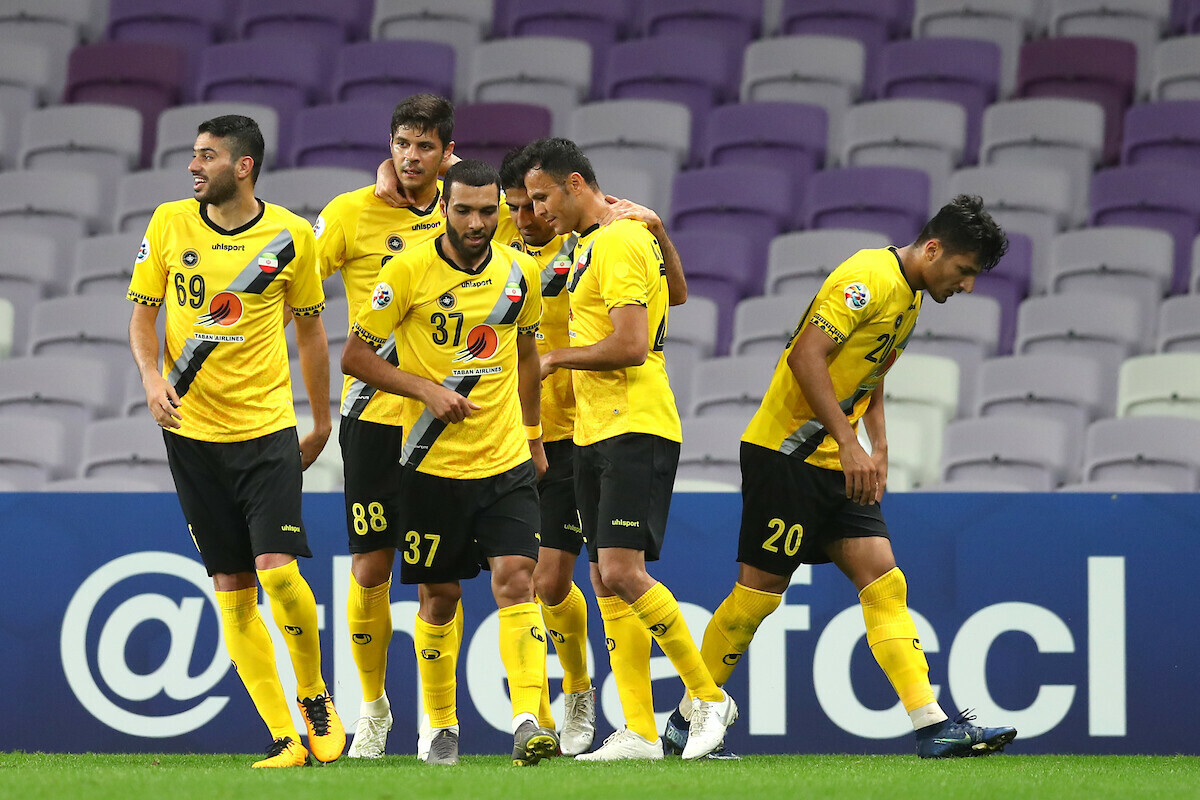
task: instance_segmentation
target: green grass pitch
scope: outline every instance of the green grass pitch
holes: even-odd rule
[[[1038,798],[1097,800],[1101,798],[1200,798],[1200,756],[1034,756],[1006,755],[949,761],[922,761],[913,756],[749,756],[738,762],[683,762],[675,757],[658,763],[585,764],[557,758],[531,768],[516,768],[501,756],[465,756],[458,768],[432,767],[417,762],[414,756],[393,756],[374,762],[343,760],[325,767],[282,770],[249,770],[254,755],[133,755],[0,753],[0,798],[26,800],[72,798],[112,798],[116,800],[299,800],[306,798],[381,800],[440,800],[447,798],[514,800],[665,800],[703,798],[750,800],[826,798],[907,800],[945,798],[970,800]]]

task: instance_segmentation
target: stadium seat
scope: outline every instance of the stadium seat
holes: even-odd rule
[[[757,410],[766,392],[778,360],[778,356],[732,356],[707,359],[698,363],[693,377],[692,398],[692,417],[726,416],[736,418],[745,425]]]
[[[149,482],[162,491],[172,491],[175,487],[170,472],[162,431],[149,420],[142,418],[124,418],[96,421],[86,426],[83,431],[82,454],[79,463],[78,478],[116,478]]]
[[[1083,471],[1085,481],[1126,482],[1139,482],[1161,487],[1161,491],[1192,492],[1200,490],[1200,420],[1163,417],[1145,417],[1095,421],[1088,429]]]
[[[910,491],[928,493],[978,493],[982,494],[1031,492],[1027,486],[1008,481],[982,479],[961,479],[950,481],[938,481],[915,487]]]
[[[1121,363],[1118,383],[1117,416],[1124,417],[1162,416],[1200,418],[1200,353],[1163,353],[1130,358]]]
[[[1001,324],[997,351],[997,355],[1012,355],[1015,340],[1017,311],[1020,304],[1029,293],[1032,270],[1032,243],[1028,236],[1014,231],[1007,231],[1008,250],[993,269],[979,275],[976,280],[973,293],[980,296],[991,297],[999,303],[1001,308]]]
[[[1156,351],[1162,353],[1191,352],[1200,353],[1200,295],[1191,294],[1166,298],[1159,308]]]
[[[193,186],[189,172],[176,168],[136,172],[122,177],[116,184],[116,197],[111,228],[115,234],[140,233],[145,231],[156,208],[163,203],[192,198]]]
[[[884,377],[884,397],[886,410],[900,406],[911,406],[926,409],[933,413],[933,427],[939,430],[958,415],[961,376],[961,370],[957,362],[951,357],[905,351],[894,363]]]
[[[989,297],[968,295],[952,297],[944,304],[924,302],[916,325],[909,339],[905,353],[941,356],[951,358],[958,364],[960,373],[958,410],[960,416],[970,415],[974,408],[979,365],[984,359],[995,355],[998,348],[1001,309],[997,301]]]
[[[297,112],[292,138],[293,145],[289,161],[294,168],[317,167],[333,167],[353,169],[373,173],[388,153],[385,143],[389,140],[392,114],[395,105],[375,102],[353,102],[320,105]]]
[[[761,355],[778,357],[794,333],[804,314],[809,301],[795,296],[784,295],[771,297],[750,297],[739,302],[735,310],[731,356]]]
[[[851,108],[844,118],[840,162],[848,167],[863,166],[892,166],[919,169],[930,178],[930,197],[934,206],[939,207],[951,172],[961,164],[966,140],[966,112],[960,104],[939,100],[913,99],[891,99],[860,104]]]
[[[1017,97],[1061,97],[1092,101],[1100,104],[1105,110],[1105,132],[1104,163],[1115,163],[1120,155],[1122,116],[1135,97],[1137,53],[1133,43],[1115,39],[1088,37],[1059,37],[1026,43],[1021,50],[1018,75]]]
[[[1155,163],[1200,168],[1200,100],[1177,100],[1142,104],[1131,107],[1125,116],[1124,125],[1122,163],[1127,165]]]
[[[771,101],[813,104],[824,108],[828,116],[828,143],[841,142],[842,122],[845,112],[863,93],[866,55],[862,44],[856,40],[830,36],[785,36],[752,42],[744,52],[740,99],[744,102],[762,102]],[[837,147],[828,147],[827,155],[832,158],[836,155]]]
[[[944,431],[942,462],[942,480],[949,484],[964,480],[986,485],[991,483],[1020,485],[1031,491],[1050,491],[1069,480],[1074,465],[1069,463],[1068,434],[1067,426],[1059,420],[1034,416],[1003,416],[954,421]]]
[[[88,103],[66,106],[56,106],[30,111],[24,118],[18,157],[19,168],[32,170],[45,169],[80,171],[95,175],[104,187],[112,187],[119,178],[136,168],[140,158],[139,143],[142,129],[142,121],[137,111],[121,106]]]
[[[228,23],[226,3],[180,3],[175,0],[109,0],[109,16],[106,38],[111,41],[127,41],[156,42],[186,49],[199,47],[216,41],[227,33]]]
[[[709,416],[697,418],[689,418],[682,421],[683,437],[676,476],[680,479],[710,481],[725,484],[737,489],[741,484],[741,477],[739,453],[741,437],[745,429],[744,421],[738,417]]]
[[[344,297],[326,297],[326,308],[321,314],[332,361],[336,350],[338,364],[340,364],[340,355],[348,334],[348,300]],[[302,382],[299,370],[298,352],[295,324],[285,326],[285,336],[287,343],[289,359],[294,367],[294,379]],[[340,386],[340,368],[333,378],[333,384]]]
[[[469,97],[473,102],[514,103],[543,106],[550,110],[552,117],[552,130],[558,135],[567,135],[571,112],[590,95],[592,76],[591,51],[587,43],[574,39],[546,37],[523,37],[518,39],[499,40],[478,45],[473,51],[469,79]]]
[[[0,232],[16,232],[45,235],[54,240],[58,249],[59,263],[64,270],[76,239],[100,229],[101,186],[94,175],[60,170],[40,170],[5,173],[0,173]]]
[[[1038,12],[1042,0],[917,0],[913,28],[913,37],[967,38],[985,40],[998,46],[1001,54],[999,76],[999,98],[1009,97],[1015,87],[1020,48],[1028,37],[1039,30]]]
[[[938,481],[940,473],[940,461],[943,423],[926,407],[910,405],[885,405],[885,423],[888,442],[888,469],[886,491],[890,493],[911,491],[925,484]],[[868,453],[874,453],[864,421],[858,423],[858,438]]]
[[[339,194],[375,184],[375,173],[352,169],[331,167],[307,167],[263,173],[256,187],[256,197],[284,207],[314,223],[317,217],[331,198]],[[381,145],[381,153],[385,152]]]
[[[669,203],[660,202],[659,196],[661,187],[655,185],[652,177],[642,170],[605,161],[599,165],[593,164],[599,185],[605,194],[627,199],[660,212],[660,217],[669,207]]]
[[[395,105],[398,99],[424,92],[450,98],[454,96],[455,52],[452,46],[443,42],[408,40],[395,40],[352,43],[339,48],[336,53],[332,89],[333,102],[375,102]]]
[[[360,29],[358,3],[341,0],[255,0],[240,4],[236,25],[237,37],[244,40],[280,38],[296,41],[307,41],[328,52],[351,40],[363,37],[367,31]]]
[[[631,0],[610,0],[604,3],[582,4],[575,0],[522,0],[518,3],[510,3],[505,16],[505,31],[511,37],[548,36],[578,39],[590,44],[592,52],[592,77],[593,97],[602,83],[604,66],[607,62],[607,52],[616,41],[626,38],[633,26],[633,8]]]
[[[376,40],[409,39],[436,41],[451,45],[455,51],[455,98],[466,98],[471,50],[491,31],[493,24],[493,0],[376,0],[371,38]]]
[[[0,294],[0,362],[13,356],[15,317],[13,303]]]
[[[706,38],[718,42],[731,54],[741,54],[749,43],[760,37],[763,17],[763,0],[658,0],[643,6],[641,15],[646,37],[681,36]]]
[[[665,350],[667,375],[675,400],[676,406],[681,418],[688,418],[691,406],[691,388],[696,364],[701,360],[697,352],[689,347],[673,347],[669,337]],[[688,306],[694,299],[712,303],[707,297],[689,298]]]
[[[1174,294],[1187,291],[1192,242],[1200,230],[1200,170],[1157,164],[1103,169],[1092,178],[1091,199],[1091,225],[1129,225],[1161,229],[1171,234],[1174,241],[1174,268],[1171,289]]]
[[[114,413],[113,397],[115,388],[103,363],[76,356],[10,358],[0,362],[0,416],[34,416],[55,419],[72,429],[79,429],[89,421]],[[79,455],[76,447],[72,455]]]
[[[912,243],[928,219],[930,204],[930,178],[924,171],[904,167],[865,166],[827,170],[813,175],[806,188],[803,205],[807,229],[848,228],[876,231],[888,237],[890,243],[900,246]]]
[[[995,43],[972,39],[948,39],[936,38],[893,42],[882,50],[877,96],[881,98],[937,100],[959,104],[965,113],[965,137],[962,141],[962,161],[972,164],[977,161],[980,141],[981,120],[984,109],[998,97],[999,90],[1001,53]]]
[[[0,481],[6,482],[23,491],[36,490],[50,479],[68,476],[70,466],[66,453],[67,429],[63,422],[43,417],[0,416]]]
[[[993,166],[1025,165],[1039,168],[1048,166],[1066,170],[1070,178],[1071,207],[1070,224],[1081,225],[1086,221],[1088,213],[1088,193],[1093,170],[1101,160],[1104,143],[1104,112],[1102,107],[1091,101],[1057,98],[1015,100],[992,105],[984,111],[980,163]]]
[[[1154,57],[1154,72],[1152,82],[1152,98],[1157,101],[1172,100],[1189,100],[1200,99],[1200,34],[1161,41],[1156,47]]]
[[[461,105],[455,109],[455,123],[454,140],[461,155],[485,161],[498,168],[507,152],[514,147],[523,146],[536,139],[549,136],[552,130],[552,115],[546,107],[525,104],[496,102]]]
[[[700,358],[707,358],[714,355],[717,337],[717,308],[715,302],[705,297],[689,297],[685,304],[672,307],[669,312],[667,345],[668,361],[684,350],[691,350]]]
[[[1066,36],[1097,37],[1128,40],[1137,50],[1137,83],[1139,96],[1147,96],[1151,83],[1154,47],[1168,27],[1171,0],[1051,0],[1049,7],[1049,35],[1056,37]]]
[[[765,290],[767,294],[781,294],[798,295],[807,300],[813,297],[833,270],[858,250],[883,248],[891,244],[887,236],[874,231],[832,228],[823,230],[799,231],[779,235],[772,239],[769,246]]]
[[[42,105],[53,96],[50,94],[52,53],[43,45],[31,42],[0,40],[4,42],[0,49],[0,117],[4,122],[0,137],[0,168],[11,169],[16,165],[22,122],[25,114]]]
[[[734,306],[741,298],[757,293],[762,284],[761,269],[750,237],[746,234],[731,230],[708,230],[700,227],[694,230],[676,230],[672,239],[687,273],[689,295],[704,297],[733,297],[735,303],[719,305],[717,318],[712,332],[715,336],[716,354],[728,354],[734,326]],[[678,309],[672,309],[672,326]],[[704,355],[714,354],[711,350]]]
[[[47,87],[47,100],[54,103],[61,97],[65,81],[68,54],[84,39],[94,39],[99,33],[95,24],[94,14],[101,4],[88,0],[7,0],[0,9],[0,50],[6,49],[13,43],[36,45],[46,49],[51,54],[48,62],[50,82]]]
[[[124,296],[128,289],[137,255],[143,238],[144,227],[122,233],[89,237],[76,242],[70,285],[71,293],[79,295]]]
[[[1110,480],[1088,481],[1076,483],[1067,483],[1055,490],[1060,493],[1124,494],[1139,493],[1169,493],[1173,491],[1170,487],[1164,484],[1140,480],[1131,480],[1114,479]]]
[[[40,492],[78,493],[148,493],[174,491],[156,485],[150,482],[139,479],[102,476],[94,478],[72,478],[50,481],[42,485]]]
[[[904,19],[903,9],[905,5],[898,0],[783,0],[780,28],[782,35],[819,35],[843,37],[857,40],[863,45],[866,55],[865,85],[869,93],[873,91],[878,67],[876,61],[884,43],[891,39],[907,36],[910,20]]]
[[[15,356],[27,353],[28,332],[32,307],[53,292],[61,292],[66,284],[66,274],[60,274],[63,263],[54,239],[47,235],[0,231],[0,253],[21,253],[21,259],[0,258],[0,296],[9,302],[13,313],[11,351]]]
[[[279,136],[279,117],[274,108],[260,104],[224,101],[220,102],[189,104],[167,109],[159,116],[157,130],[157,141],[153,164],[154,169],[176,169],[184,172],[191,161],[199,124],[215,117],[230,114],[248,116],[257,122],[264,139],[263,169],[273,169],[277,163]]]
[[[114,380],[124,375],[130,361],[128,334],[131,305],[122,295],[109,297],[91,296],[73,296],[45,299],[32,309],[28,352],[35,356],[76,356],[95,359],[105,364]]]

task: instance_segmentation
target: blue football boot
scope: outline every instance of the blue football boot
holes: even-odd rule
[[[969,724],[975,719],[969,709],[958,714],[957,718],[916,730],[916,753],[923,758],[949,758],[983,756],[1002,751],[1006,745],[1015,739],[1017,732],[1014,727],[982,727]]]

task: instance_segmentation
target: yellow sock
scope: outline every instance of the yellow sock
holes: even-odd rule
[[[424,706],[434,728],[449,727],[458,723],[456,712],[456,664],[460,641],[455,634],[455,620],[439,626],[424,622],[418,615],[414,631],[414,645],[417,657],[418,670],[422,681]]]
[[[258,588],[253,587],[234,591],[216,591],[216,596],[221,615],[223,635],[228,653],[260,716],[268,726],[272,740],[290,736],[295,742],[300,743],[300,736],[292,721],[289,704],[283,691],[276,667],[272,640],[258,610]]]
[[[352,652],[358,671],[364,700],[370,702],[383,696],[387,665],[387,654],[393,629],[390,604],[390,591],[391,579],[376,587],[362,587],[352,574],[351,578],[347,613],[352,646]]]
[[[499,609],[499,649],[506,671],[514,717],[522,712],[537,716],[545,676],[546,646],[540,609],[535,602],[526,602]]]
[[[455,616],[453,622],[454,628],[450,631],[453,638],[453,649],[456,656],[461,650],[461,645],[463,634],[463,623],[464,613],[462,603],[460,598],[456,606]],[[431,710],[427,704],[424,704],[424,698],[422,699],[424,713],[432,718]]]
[[[864,588],[859,595],[863,610],[867,633],[867,640],[874,656],[908,712],[936,702],[928,678],[928,665],[919,641],[917,630],[906,605],[907,587],[903,573],[898,568],[894,568]]]
[[[564,670],[563,691],[569,693],[583,692],[592,686],[587,667],[587,604],[583,594],[577,585],[572,582],[570,592],[560,604],[553,606],[542,604],[542,613],[546,627]]]
[[[752,589],[736,582],[732,592],[718,607],[704,633],[701,648],[702,658],[714,681],[719,686],[724,686],[749,645],[760,623],[778,607],[783,595]]]
[[[661,583],[657,583],[630,605],[643,625],[649,630],[682,679],[689,696],[706,701],[718,701],[723,699],[724,694],[714,681],[707,668],[681,614],[676,600],[668,589]]]
[[[537,715],[538,719],[538,725],[552,730],[556,730],[556,724],[552,712],[550,704],[550,695],[548,677],[543,682],[540,694],[540,698],[539,707]]]
[[[658,739],[657,727],[654,715],[649,664],[652,636],[634,614],[633,609],[617,596],[597,598],[604,625],[611,670],[615,679],[627,728],[652,742]]]
[[[321,674],[321,657],[315,599],[311,588],[300,574],[297,563],[294,559],[286,565],[267,570],[259,570],[257,574],[269,599],[274,620],[284,635],[297,680],[297,700],[313,697],[326,693],[326,686]]]

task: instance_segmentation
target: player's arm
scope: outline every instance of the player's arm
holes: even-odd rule
[[[517,335],[518,373],[518,388],[523,420],[534,465],[539,479],[544,475],[548,467],[541,434],[540,410],[541,402],[541,362],[534,333]]]
[[[649,351],[648,312],[646,307],[637,302],[612,308],[609,312],[614,331],[593,345],[559,348],[548,352],[541,358],[542,376],[547,376],[559,369],[598,371],[618,370],[645,364]]]
[[[156,323],[159,310],[158,306],[135,303],[131,317],[129,329],[129,340],[132,354],[140,374],[148,406],[157,424],[165,428],[181,428],[182,413],[178,410],[180,400],[174,388],[160,373],[159,366],[160,349]]]
[[[329,360],[327,336],[320,314],[295,317],[296,333],[301,370],[314,421],[314,429],[300,441],[302,469],[307,469],[316,459],[326,444],[331,433]]]
[[[657,240],[663,256],[668,288],[668,304],[673,306],[685,303],[688,295],[686,280],[679,255],[660,218],[653,210],[628,200],[606,195],[605,199],[610,204],[607,214],[600,219],[602,226],[619,219],[634,219],[645,223],[649,231]]]
[[[854,502],[864,505],[872,504],[879,489],[875,466],[858,440],[854,430],[839,405],[828,368],[828,359],[838,344],[816,325],[805,326],[786,361],[794,375],[807,402],[817,419],[839,446],[839,455],[846,478],[846,496]]]
[[[454,423],[462,421],[481,407],[463,396],[425,378],[411,374],[395,367],[376,353],[376,345],[367,342],[360,336],[356,325],[355,333],[348,337],[341,359],[342,371],[381,391],[418,400],[423,403],[436,418],[443,422]]]
[[[883,379],[871,393],[869,404],[862,417],[862,421],[872,445],[871,459],[875,466],[877,481],[876,502],[880,502],[885,489],[888,470],[888,447],[885,422]]]

